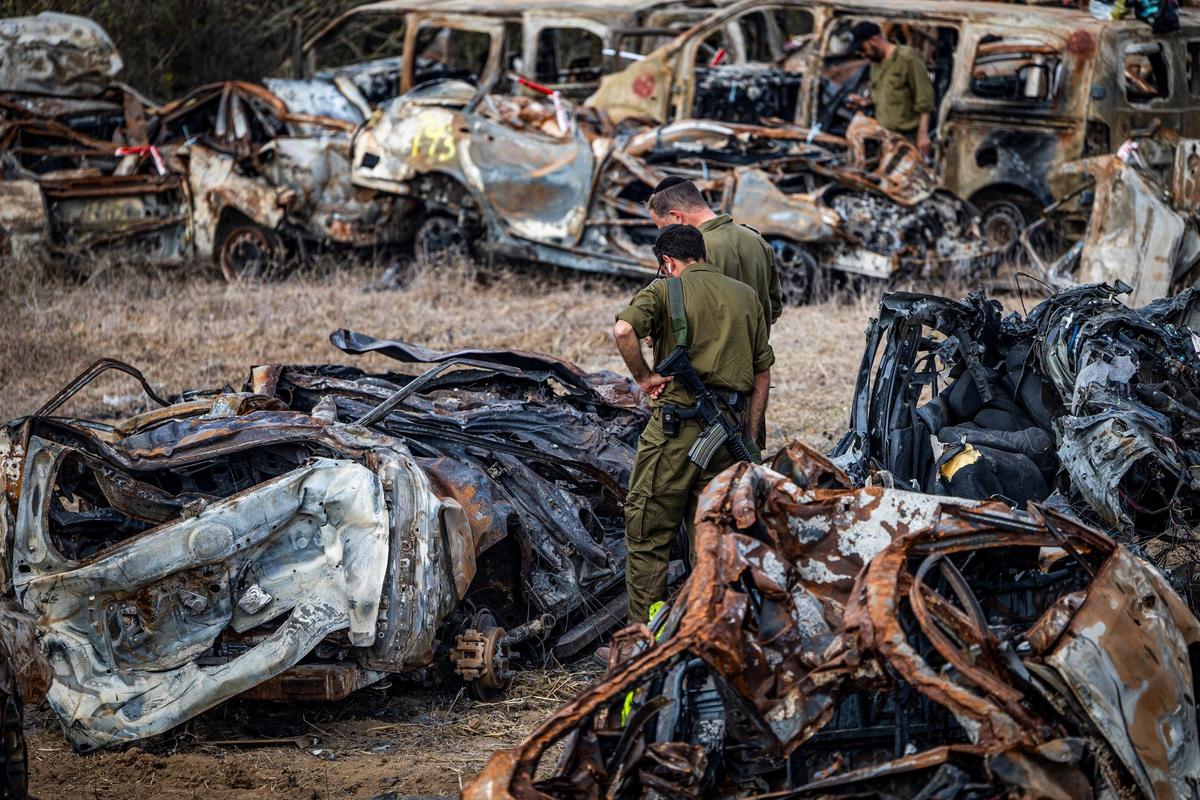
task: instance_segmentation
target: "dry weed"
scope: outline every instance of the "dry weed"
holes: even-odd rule
[[[571,360],[587,370],[624,370],[609,336],[613,318],[637,288],[637,283],[524,268],[488,268],[461,264],[416,270],[404,289],[369,292],[382,271],[353,265],[339,271],[326,266],[271,284],[227,285],[209,270],[190,267],[154,270],[107,263],[65,278],[15,266],[1,270],[6,290],[0,298],[0,415],[5,419],[30,412],[98,357],[115,357],[139,367],[161,394],[176,394],[187,389],[241,385],[254,363],[353,363],[368,369],[395,369],[395,364],[379,356],[349,357],[328,345],[328,333],[342,326],[383,337],[407,339],[437,348],[506,347],[546,352]],[[877,304],[876,294],[853,297],[845,295],[818,306],[788,309],[771,335],[777,359],[769,420],[770,443],[777,446],[796,434],[826,447],[845,425],[866,320]],[[63,412],[114,418],[145,407],[136,383],[123,375],[101,379],[65,407]]]

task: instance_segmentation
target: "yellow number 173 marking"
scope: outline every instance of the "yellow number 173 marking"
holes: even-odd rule
[[[452,160],[456,154],[456,146],[448,121],[435,119],[421,121],[421,126],[413,137],[412,141],[410,157],[417,157],[422,154],[431,161],[438,162]]]

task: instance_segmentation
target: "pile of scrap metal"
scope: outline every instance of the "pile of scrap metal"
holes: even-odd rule
[[[743,463],[727,470],[706,488],[699,507],[695,570],[677,597],[650,624],[628,627],[614,641],[615,665],[514,749],[497,753],[463,794],[465,800],[580,797],[983,798],[1197,797],[1200,769],[1192,653],[1200,642],[1200,623],[1159,572],[1115,541],[1049,508],[1031,504],[1027,510],[879,487],[851,488],[848,477],[824,457],[797,443],[777,456],[772,468]],[[557,743],[566,743],[557,765],[540,764]]]
[[[644,278],[657,272],[650,248],[656,231],[643,204],[661,178],[676,175],[695,180],[715,208],[758,230],[775,248],[787,301],[798,303],[815,298],[834,278],[971,277],[994,267],[999,250],[980,241],[972,206],[943,190],[913,145],[864,116],[857,117],[844,138],[816,135],[802,128],[689,120],[647,129],[626,123],[613,129],[598,110],[493,94],[454,80],[424,85],[386,105],[355,134],[353,182],[357,185],[398,195],[416,204],[415,251],[422,258],[451,252],[483,257],[499,256]]]
[[[622,501],[637,435],[647,416],[642,396],[628,380],[609,373],[586,374],[564,361],[525,352],[478,350],[446,354],[340,330],[332,342],[348,353],[373,352],[429,367],[418,377],[396,372],[372,374],[347,366],[259,366],[242,391],[192,392],[168,404],[132,366],[99,361],[31,416],[13,421],[0,433],[0,560],[21,606],[34,617],[55,677],[47,697],[75,748],[88,751],[161,733],[231,697],[332,700],[396,673],[457,674],[481,697],[503,691],[521,658],[572,657],[621,620],[624,607]],[[115,368],[138,379],[154,409],[117,424],[57,416],[58,408],[97,376]]]
[[[1129,287],[1098,284],[1063,291],[1049,297],[1023,317],[1014,313],[1002,319],[1000,305],[977,291],[962,301],[897,292],[884,296],[879,318],[871,322],[852,406],[850,430],[834,450],[834,460],[857,481],[884,480],[915,490],[966,498],[998,498],[1016,506],[1043,501],[1138,544],[1196,600],[1195,528],[1200,519],[1200,426],[1200,339],[1200,295],[1194,289],[1134,310],[1117,299]]]
[[[202,87],[176,101],[159,106],[115,80],[123,64],[108,35],[94,21],[50,12],[0,21],[0,178],[0,244],[4,253],[20,256],[45,248],[74,252],[113,246],[135,249],[156,262],[179,263],[195,257],[216,259],[228,279],[271,271],[290,253],[326,246],[380,247],[406,238],[395,197],[355,188],[349,182],[349,134],[355,125],[339,119],[292,113],[276,95],[256,84],[232,82]]]
[[[1132,287],[1130,302],[1138,305],[1178,292],[1200,281],[1200,140],[1181,138],[1161,128],[1152,135],[1130,140],[1115,154],[1077,160],[1058,167],[1050,178],[1060,198],[1046,209],[1045,216],[1023,231],[1022,239],[1029,263],[1047,283],[1059,289],[1081,284],[1122,281]],[[1062,253],[1046,254],[1047,229],[1063,240]],[[1085,198],[1091,208],[1080,208]]]

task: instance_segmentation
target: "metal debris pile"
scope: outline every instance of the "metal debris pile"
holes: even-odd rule
[[[498,753],[462,795],[466,798],[684,797],[893,798],[1193,796],[1200,772],[1190,648],[1200,642],[1200,623],[1159,573],[1120,544],[1058,511],[1034,504],[1027,510],[880,487],[852,488],[845,473],[799,443],[779,454],[772,467],[737,464],[713,481],[702,496],[697,528],[695,570],[677,597],[650,625],[627,628],[613,644],[625,652],[607,674],[550,718],[516,749]],[[566,747],[556,766],[540,762],[559,741]]]
[[[1196,525],[1200,518],[1200,485],[1194,471],[1200,460],[1200,358],[1195,331],[1200,329],[1200,297],[1194,289],[1134,310],[1118,299],[1129,287],[1096,284],[1056,293],[1022,316],[1014,313],[1002,318],[999,304],[976,291],[961,302],[927,295],[895,293],[884,296],[879,317],[871,322],[852,407],[850,430],[834,450],[835,461],[857,481],[884,480],[913,490],[976,499],[999,498],[1019,507],[1030,501],[1044,502],[1142,544],[1148,554],[1190,588]]]
[[[18,257],[35,255],[43,247],[66,253],[120,247],[161,263],[180,264],[197,257],[215,259],[228,279],[275,274],[288,254],[301,256],[328,246],[376,247],[403,239],[403,221],[394,197],[357,189],[350,184],[349,135],[355,124],[336,117],[295,113],[276,95],[258,83],[230,82],[204,86],[175,101],[159,105],[116,80],[122,62],[107,34],[90,20],[69,15],[46,13],[5,21],[5,28],[26,45],[17,69],[0,73],[0,222],[7,233],[5,251]],[[26,62],[49,65],[47,73],[24,72]]]
[[[1127,141],[1117,154],[1087,158],[1060,165],[1051,176],[1061,195],[1021,236],[1027,260],[1040,277],[1056,289],[1101,282],[1124,282],[1131,287],[1129,303],[1139,305],[1176,293],[1196,283],[1200,263],[1200,140],[1184,139],[1160,127],[1151,134]],[[1091,204],[1084,215],[1078,204],[1086,192]],[[1074,228],[1082,228],[1082,234],[1060,235]]]
[[[617,624],[624,610],[622,497],[645,412],[636,386],[610,373],[586,374],[564,361],[523,352],[479,350],[445,353],[339,330],[332,341],[348,353],[375,352],[429,367],[419,376],[335,366],[260,366],[242,391],[193,392],[169,402],[158,397],[136,370],[119,362],[98,362],[32,416],[10,422],[0,434],[0,541],[10,542],[0,574],[38,626],[40,641],[55,673],[48,698],[73,746],[84,751],[160,734],[230,697],[337,700],[392,673],[456,674],[481,698],[503,690],[519,664],[573,656]],[[116,368],[140,380],[153,410],[116,424],[58,416],[57,409],[98,375]]]

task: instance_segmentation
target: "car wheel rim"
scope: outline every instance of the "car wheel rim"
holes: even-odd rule
[[[266,233],[260,229],[247,227],[234,230],[226,240],[222,249],[221,267],[226,278],[233,281],[270,277],[274,270],[278,256],[276,249]]]
[[[799,305],[808,302],[814,293],[814,283],[816,275],[816,262],[812,255],[799,245],[785,240],[774,240],[770,243],[774,254],[779,275],[782,299],[786,305]]]
[[[1004,247],[1013,243],[1025,226],[1025,217],[1021,210],[1013,203],[1005,201],[990,206],[983,214],[980,226],[983,235],[988,244],[994,247]]]
[[[425,261],[452,258],[458,256],[466,256],[468,252],[466,237],[457,222],[447,217],[434,216],[428,219],[423,223],[417,233],[416,252],[419,259]]]

